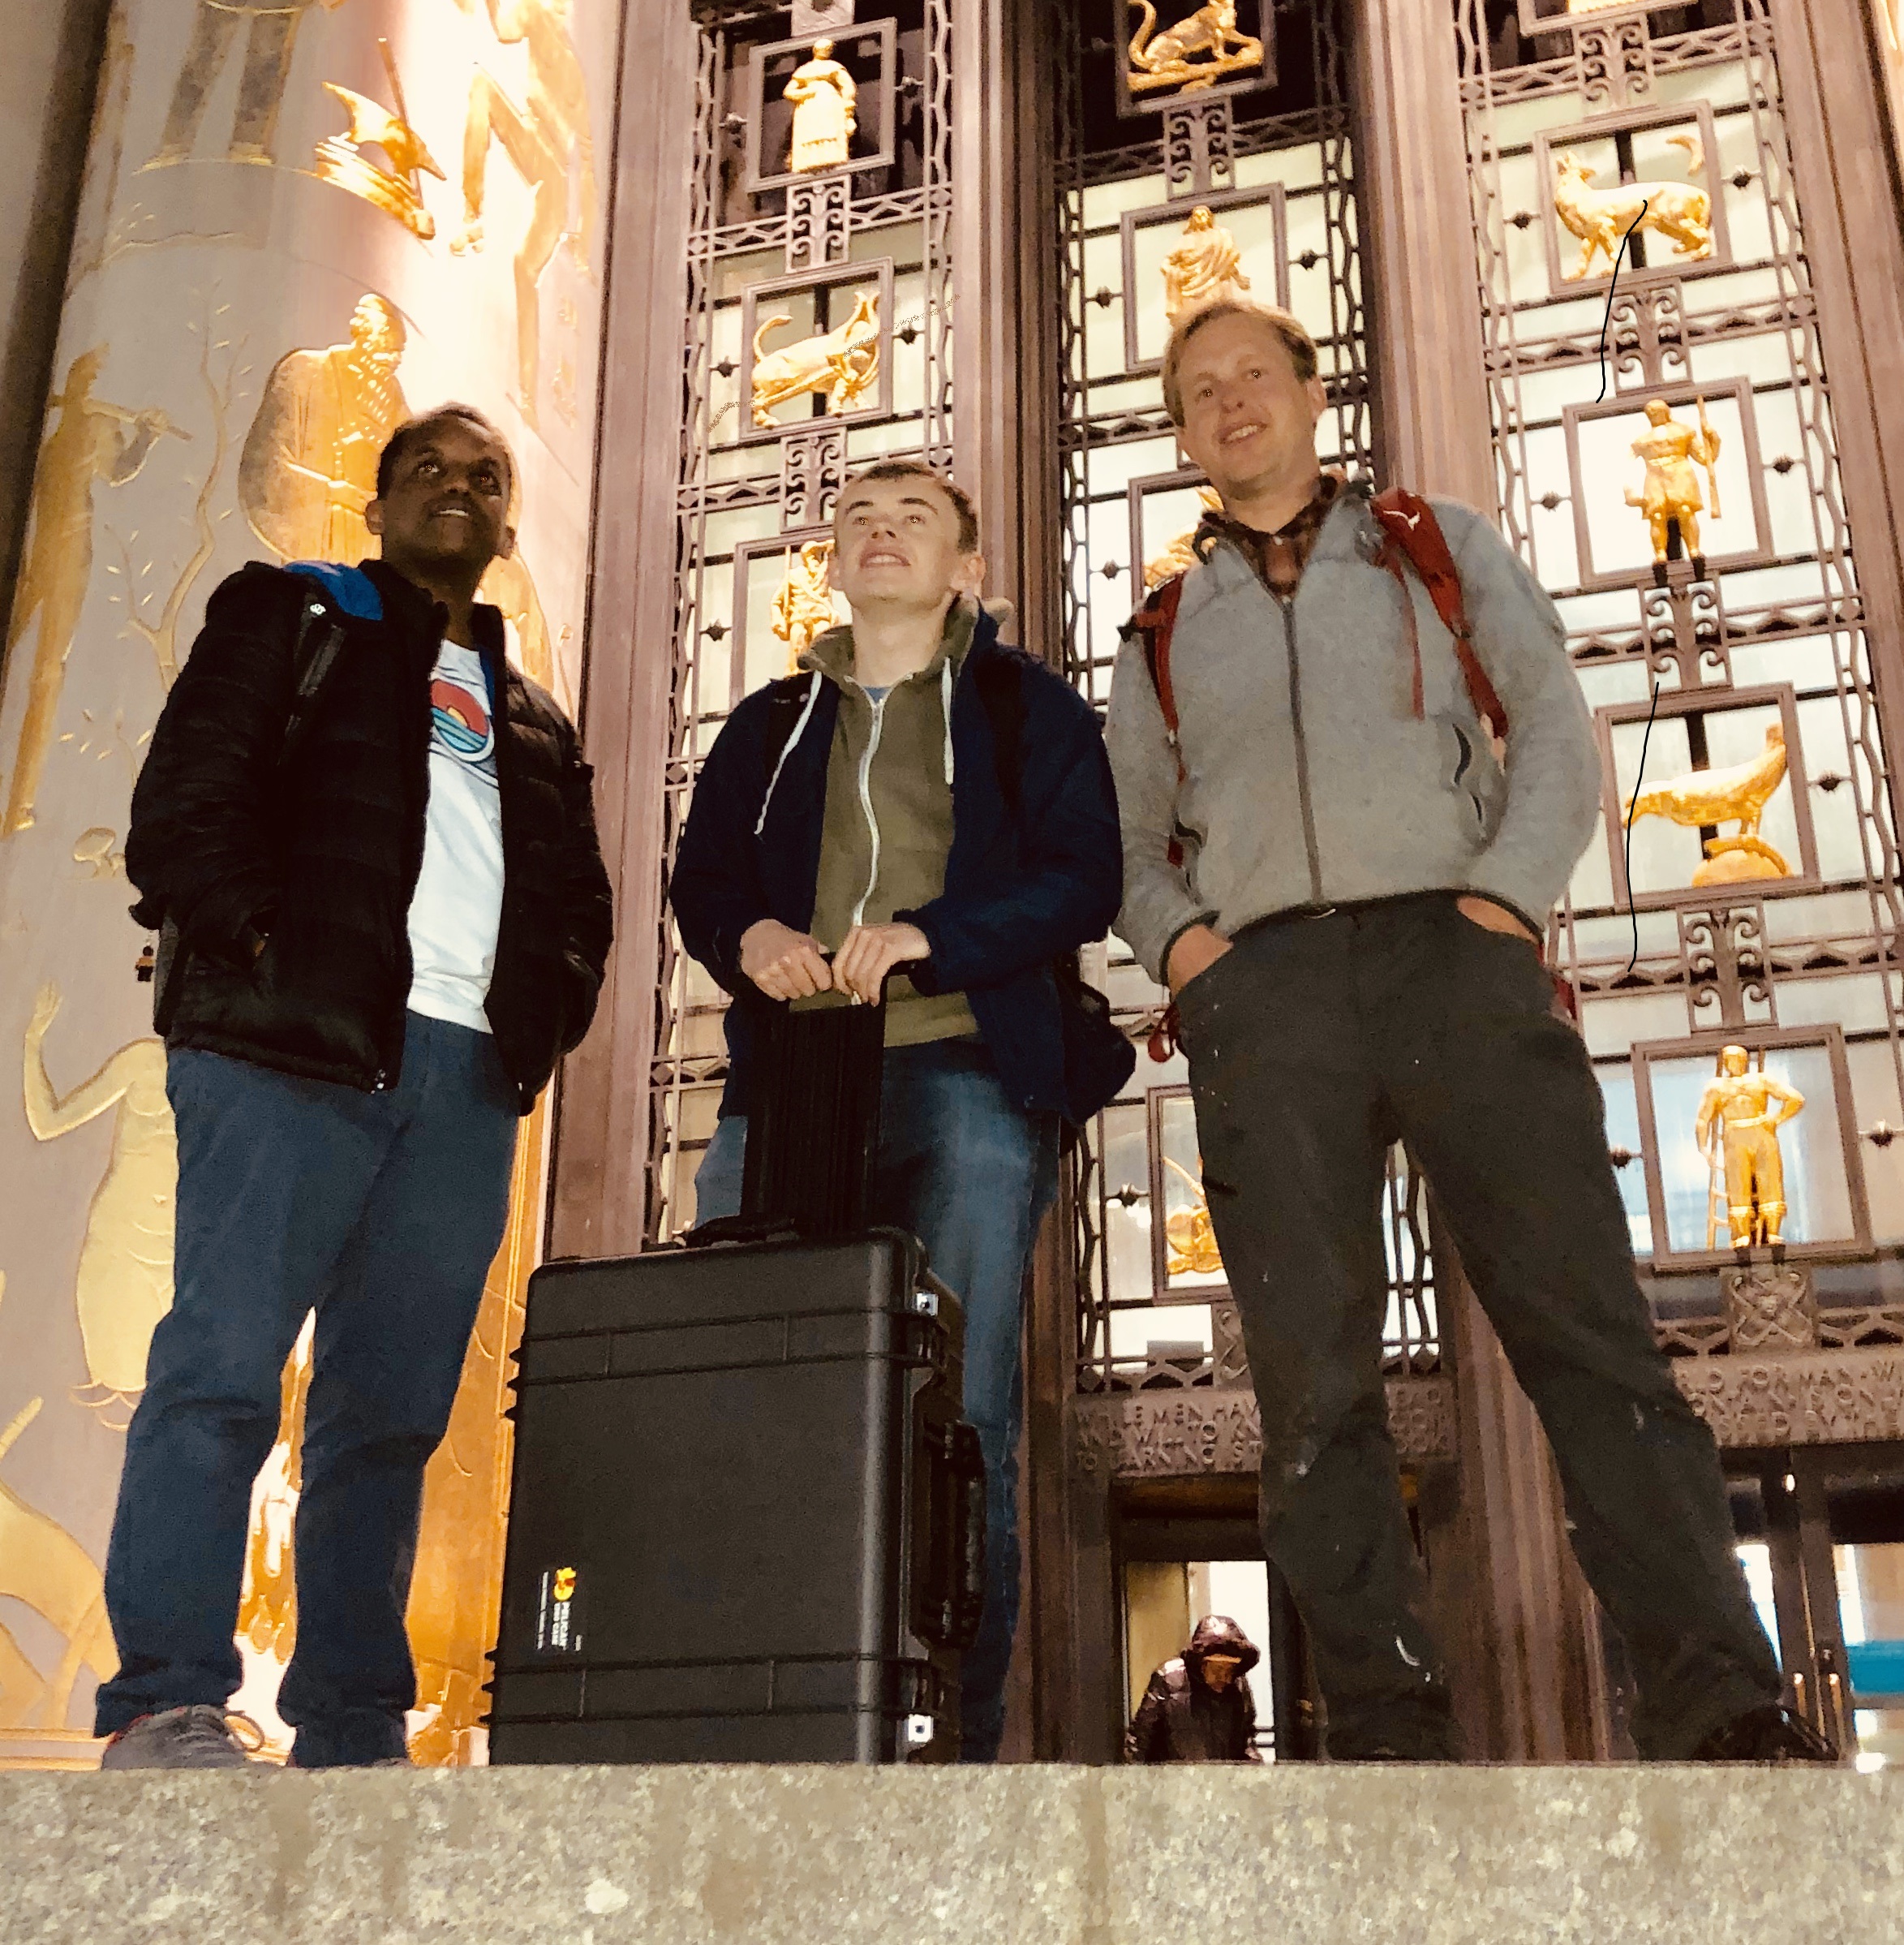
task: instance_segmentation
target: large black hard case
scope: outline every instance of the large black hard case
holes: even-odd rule
[[[514,1476],[490,1722],[492,1759],[500,1762],[949,1760],[957,1754],[957,1654],[975,1636],[982,1595],[983,1472],[975,1431],[961,1421],[963,1330],[957,1301],[929,1275],[918,1241],[897,1229],[672,1249],[614,1261],[552,1263],[531,1277],[516,1384]],[[869,1030],[836,1017],[802,1032],[809,1048]],[[836,1217],[853,1212],[835,1172],[814,1190]],[[755,1151],[748,1197],[762,1228],[761,1158]],[[789,1054],[776,1083],[797,1084],[802,1062]],[[816,1138],[815,1149],[840,1145],[836,1129]]]

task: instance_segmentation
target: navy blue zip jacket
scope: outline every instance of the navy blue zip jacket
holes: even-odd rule
[[[1085,699],[1040,662],[999,642],[996,621],[982,612],[953,695],[954,830],[943,894],[920,909],[895,914],[926,934],[932,955],[905,968],[922,994],[963,991],[1004,1083],[1021,1106],[1081,1123],[1114,1097],[1135,1064],[1125,1037],[1080,1005],[1055,963],[1107,932],[1121,900],[1121,854],[1114,786],[1097,718]],[[775,1005],[739,969],[741,938],[755,922],[770,918],[803,932],[812,922],[821,853],[827,776],[840,691],[829,679],[802,673],[753,692],[736,708],[704,761],[678,850],[669,892],[685,947],[734,998],[725,1020],[730,1061],[722,1114],[747,1112],[748,1056],[759,1022]],[[1021,780],[1015,817],[1000,787],[993,726],[979,688],[1016,675]]]

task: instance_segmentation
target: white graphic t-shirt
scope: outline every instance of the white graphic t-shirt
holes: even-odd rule
[[[493,969],[503,889],[503,855],[495,735],[487,682],[479,652],[444,641],[432,681],[432,722],[426,837],[421,871],[407,918],[415,975],[407,1005],[417,1013],[485,1032],[491,1031],[484,1008]]]

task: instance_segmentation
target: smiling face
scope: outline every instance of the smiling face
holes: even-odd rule
[[[492,560],[513,552],[514,534],[507,520],[510,484],[510,455],[500,437],[459,418],[448,417],[425,423],[406,435],[385,492],[366,508],[366,524],[382,540],[382,558],[412,579],[428,586],[446,574],[457,579],[478,580]]]
[[[1201,467],[1227,505],[1274,492],[1309,478],[1316,471],[1315,428],[1327,401],[1320,378],[1298,379],[1289,349],[1271,323],[1245,313],[1218,316],[1197,330],[1184,347],[1177,372],[1184,415],[1180,439],[1187,454]]]
[[[982,557],[961,548],[959,511],[948,493],[935,481],[918,475],[853,483],[843,493],[834,519],[836,544],[830,567],[832,583],[856,611],[874,610],[892,613],[943,609],[960,594],[977,592],[983,577]]]

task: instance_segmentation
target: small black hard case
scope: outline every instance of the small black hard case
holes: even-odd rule
[[[855,1207],[853,1184],[806,1182],[827,1216],[802,1235],[763,1197],[763,1181],[797,1177],[771,1146],[750,1168],[752,1211],[729,1234],[778,1233],[605,1261],[551,1263],[531,1277],[518,1371],[511,1509],[489,1723],[494,1762],[881,1762],[956,1758],[958,1654],[976,1637],[983,1589],[984,1474],[975,1431],[961,1420],[963,1323],[956,1299],[931,1276],[915,1238],[890,1228],[820,1234]],[[776,1095],[801,1085],[802,1044],[837,1061],[843,1025],[789,1025],[793,1044],[764,1067]],[[870,1142],[811,1129],[810,1152],[866,1156]],[[784,1106],[766,1125],[791,1142],[800,1120]],[[847,1087],[847,1110],[864,1114],[866,1089]]]

